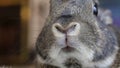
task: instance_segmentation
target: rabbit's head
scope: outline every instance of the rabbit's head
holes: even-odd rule
[[[115,41],[116,41],[116,39],[114,35],[108,28],[106,24],[101,22],[99,18],[97,17],[98,15],[98,4],[97,0],[51,0],[50,3],[50,12],[45,24],[45,25],[41,33],[38,38],[36,46],[38,52],[43,59],[47,61],[46,58],[50,61],[47,63],[51,63],[55,61],[55,63],[64,63],[65,61],[66,60],[72,58],[70,57],[77,59],[81,61],[96,61],[104,59],[104,58],[114,52],[115,49],[117,44]],[[49,60],[48,58],[49,56]],[[101,55],[102,54],[104,55]]]

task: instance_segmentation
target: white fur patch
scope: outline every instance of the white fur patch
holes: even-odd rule
[[[115,55],[111,56],[102,61],[97,62],[96,65],[97,66],[100,68],[107,68],[112,65],[113,61],[114,61]]]
[[[58,66],[62,68],[65,68],[62,63],[66,60],[66,55],[61,53],[60,52],[61,48],[58,46],[54,46],[50,49],[49,54],[50,58],[51,56],[52,62],[49,64],[53,65]]]
[[[106,57],[106,59],[102,61],[96,62],[95,65],[101,68],[106,68],[112,65],[116,57],[117,52],[119,48],[117,46],[116,48],[115,46],[116,50],[113,55],[112,55],[108,57]]]
[[[49,54],[52,59],[52,63],[49,64],[53,65],[58,66],[62,68],[65,68],[63,64],[63,62],[64,64],[66,60],[70,58],[75,58],[80,61],[83,66],[86,65],[90,65],[90,62],[92,65],[91,60],[92,62],[94,52],[88,48],[83,45],[80,45],[78,46],[76,51],[70,53],[66,53],[60,50],[62,49],[58,47],[60,46],[56,46],[52,47],[49,53]]]

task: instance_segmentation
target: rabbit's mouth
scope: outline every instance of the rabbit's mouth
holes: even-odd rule
[[[69,41],[67,35],[66,36],[66,37],[64,41],[65,41],[65,47],[64,47],[61,49],[65,52],[72,52],[76,49],[74,48],[71,46],[70,47]]]
[[[73,52],[75,49],[73,47],[67,46],[61,49],[65,52]]]

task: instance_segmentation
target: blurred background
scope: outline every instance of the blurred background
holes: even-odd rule
[[[36,39],[42,28],[44,24],[45,18],[47,17],[49,8],[49,4],[48,0],[0,0],[0,68],[3,66],[29,66],[28,68],[33,68],[32,62],[33,55],[31,53],[34,48]],[[120,0],[100,0],[101,5],[100,6],[111,10],[113,19],[113,24],[117,26],[118,27],[120,27]],[[37,15],[41,13],[39,13],[39,8],[38,10],[40,4],[44,4],[44,6],[46,9],[46,15]],[[24,67],[26,68],[28,67]],[[29,2],[30,1],[32,2]]]
[[[112,13],[113,23],[115,25],[119,27],[120,27],[120,0],[99,0],[100,2],[100,6],[104,8],[110,9]]]
[[[27,42],[28,38],[28,22],[29,24],[28,20],[30,16],[29,17],[30,13],[28,4],[29,3],[28,0],[0,0],[0,68],[3,66],[10,66],[14,65],[14,66],[26,64],[27,65],[29,61],[28,62],[29,58],[29,55],[28,57],[29,51],[28,47],[29,47]]]

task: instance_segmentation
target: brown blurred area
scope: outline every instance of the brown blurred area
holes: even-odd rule
[[[31,46],[35,47],[33,46],[36,44],[32,43],[29,43],[30,39],[29,41],[30,38],[32,42],[33,41],[30,37],[29,39],[30,36],[29,36],[32,31],[33,30],[29,30],[30,27],[31,29],[33,28],[29,26],[30,24],[30,18],[32,13],[30,13],[30,11],[29,0],[0,0],[0,68],[3,67],[3,68],[5,67],[9,68],[9,66],[11,66],[10,68],[13,66],[22,66],[18,68],[27,68],[27,67],[23,67],[25,66],[29,66],[28,67],[29,68],[34,68],[32,63],[33,61],[33,59],[32,59],[30,54],[32,49],[34,49]],[[41,27],[40,25],[39,27]],[[31,44],[33,45],[30,45]]]

